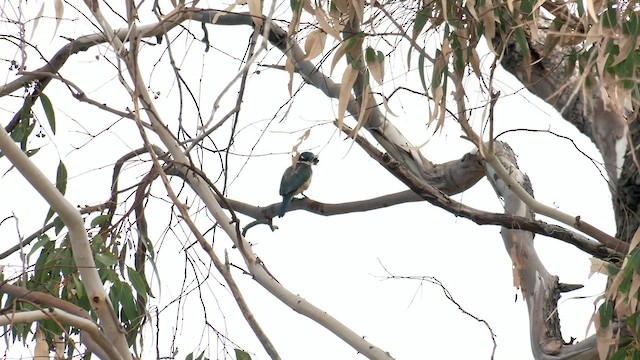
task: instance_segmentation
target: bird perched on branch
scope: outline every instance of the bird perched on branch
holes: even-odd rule
[[[283,217],[289,204],[294,196],[303,192],[309,187],[312,176],[312,165],[318,164],[319,160],[312,152],[302,152],[299,156],[295,164],[286,169],[282,177],[279,193],[283,198],[279,213],[279,217]]]

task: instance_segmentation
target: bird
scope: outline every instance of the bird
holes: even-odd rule
[[[291,166],[284,171],[281,181],[279,193],[283,198],[279,212],[279,217],[283,217],[289,204],[294,196],[303,192],[309,187],[312,176],[312,165],[318,164],[319,160],[312,152],[302,152],[297,159],[296,164]]]

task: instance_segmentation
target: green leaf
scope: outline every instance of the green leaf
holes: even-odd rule
[[[60,192],[63,196],[66,192],[67,184],[67,171],[65,166],[63,162],[61,160],[60,162],[57,169],[56,182],[56,187]]]
[[[522,13],[527,20],[531,20],[532,16],[533,8],[536,2],[536,0],[522,0],[521,2],[521,6],[520,8]]]
[[[622,25],[623,33],[626,35],[636,36],[634,37],[640,36],[640,18],[637,13],[633,12],[635,13],[630,14],[628,20],[624,21]]]
[[[43,93],[40,96],[41,103],[50,126],[53,133],[54,135],[56,132],[56,128],[55,113],[51,102],[47,96]]]
[[[108,253],[99,253],[95,254],[95,261],[107,267],[110,267],[114,265],[118,262],[117,258]]]
[[[236,356],[236,360],[251,360],[251,356],[246,352],[242,350],[238,349],[234,349]]]
[[[28,258],[39,249],[43,247],[46,243],[50,241],[50,239],[48,235],[44,234],[40,236],[38,241],[33,245],[28,254],[27,257]]]
[[[528,41],[523,27],[518,27],[515,31],[516,39],[520,48],[523,59],[523,64],[527,79],[529,79],[531,75],[531,71],[532,59],[531,55]]]
[[[427,89],[426,80],[424,71],[425,69],[425,58],[422,52],[420,55],[418,61],[418,69],[419,75],[423,88],[426,93]]]
[[[34,149],[30,149],[26,151],[27,158],[28,157],[30,157],[36,154],[41,148],[38,148]]]
[[[300,0],[290,0],[290,5],[293,12],[295,13],[301,10],[301,5],[302,1]]]
[[[602,304],[601,304],[598,311],[600,316],[600,325],[604,328],[608,327],[611,322],[613,318],[613,303],[610,301],[606,301]]]
[[[366,63],[369,64],[370,64],[377,61],[376,54],[375,50],[371,47],[370,46],[366,48],[365,53]]]
[[[119,300],[124,314],[129,321],[135,321],[139,315],[137,305],[136,307],[132,289],[128,284],[124,283],[121,290]]]
[[[626,347],[623,347],[619,349],[608,359],[611,360],[622,360],[626,359],[627,354],[627,350]]]
[[[103,214],[95,217],[91,222],[91,228],[102,226],[105,222],[109,220],[110,216],[107,214]]]
[[[54,227],[54,231],[57,236],[65,226],[65,225],[62,220],[58,217],[57,217],[53,219]]]
[[[616,28],[618,24],[617,11],[617,9],[615,9],[609,8],[603,12],[601,16],[602,18],[602,23],[603,27],[611,29]]]
[[[583,2],[581,1],[576,1],[575,4],[576,2],[579,17],[583,17],[585,15],[585,11]]]
[[[131,284],[136,291],[140,295],[146,295],[148,292],[149,286],[146,280],[143,275],[139,273],[134,269],[128,266],[127,267],[127,273]]]
[[[356,48],[356,49],[360,47],[365,36],[364,32],[359,32],[348,38],[347,42],[346,51],[349,52]]]
[[[426,24],[429,18],[430,8],[429,6],[424,6],[416,13],[416,17],[414,21],[413,31],[412,38],[413,39],[415,40],[421,32]]]

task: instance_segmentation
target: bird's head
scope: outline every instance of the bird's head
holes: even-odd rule
[[[303,152],[299,155],[298,162],[301,163],[306,163],[312,165],[318,164],[319,160],[313,153],[309,152]]]

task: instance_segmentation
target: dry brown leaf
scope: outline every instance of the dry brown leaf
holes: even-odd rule
[[[32,33],[30,37],[30,41],[33,37],[33,35],[34,35],[39,24],[39,22],[42,16],[44,11],[45,2],[44,1],[39,11],[34,20],[34,23]]]
[[[428,124],[431,124],[439,115],[440,106],[439,105],[442,99],[443,95],[443,90],[442,86],[438,86],[437,88],[433,89],[434,104],[435,104],[433,113],[430,113]]]
[[[369,84],[367,84],[363,90],[362,97],[362,101],[360,105],[360,110],[357,124],[350,133],[349,137],[355,139],[356,136],[360,128],[364,126],[367,121],[369,117],[370,110],[369,109],[369,102],[373,103],[373,97],[371,93]]]
[[[388,103],[388,99],[384,96],[382,97],[383,101],[383,105],[387,113],[395,117],[397,117],[397,116],[391,109]]]
[[[238,5],[242,4],[241,0],[239,0],[234,3],[234,4],[229,5],[228,7],[221,11],[218,11],[217,13],[212,20],[212,24],[216,24],[220,16],[222,16],[222,15],[230,12]],[[177,7],[177,5],[173,6],[176,7]]]
[[[480,79],[481,74],[480,65],[480,60],[479,55],[475,48],[473,49],[472,50],[472,55],[469,61],[475,75]]]
[[[288,28],[288,34],[289,36],[293,36],[297,31],[300,23],[301,13],[301,9],[293,12],[291,21]]]
[[[439,116],[438,121],[434,130],[434,132],[443,129],[444,121],[445,121],[446,109],[446,99],[447,98],[443,97],[439,106],[440,106]]]
[[[586,0],[587,4],[587,11],[595,23],[598,23],[598,13],[595,8],[594,5],[593,0]]]
[[[593,257],[592,257],[588,260],[590,260],[590,268],[588,277],[590,278],[593,275],[597,273],[603,274],[607,276],[611,275],[608,270],[608,263],[600,259]]]
[[[325,46],[327,35],[322,29],[318,29],[310,33],[305,43],[305,51],[306,55],[304,60],[309,60],[313,59],[322,54]]]
[[[514,13],[514,0],[507,0],[507,6],[510,13]]]
[[[635,232],[630,243],[629,250],[629,254],[640,242],[640,228],[638,228]]]
[[[262,10],[262,1],[260,0],[248,0],[248,3],[250,14],[254,23],[257,27],[261,28],[263,27]]]
[[[288,55],[287,58],[285,65],[285,70],[288,72],[289,76],[288,91],[289,89],[290,96],[292,96],[293,80],[295,69],[292,56]]]
[[[55,349],[56,356],[56,360],[60,360],[65,359],[65,347],[66,343],[61,335],[55,335],[54,345]]]
[[[382,85],[384,76],[384,62],[379,61],[380,60],[376,51],[368,47],[367,51],[366,62],[369,69],[371,75],[378,84]],[[373,56],[370,57],[369,54],[372,50]],[[381,58],[384,61],[384,57]]]
[[[301,0],[302,2],[302,8],[308,13],[312,15],[315,15],[315,10],[312,6],[310,0]]]
[[[36,345],[34,351],[34,359],[41,359],[39,360],[49,359],[49,346],[47,342],[46,337],[44,333],[38,324],[35,336],[36,340]]]
[[[495,37],[495,33],[496,29],[495,24],[495,18],[492,7],[491,8],[490,2],[486,2],[490,4],[486,4],[481,8],[481,13],[483,13],[482,19],[484,22],[484,36],[487,45],[492,53],[497,56],[501,56],[494,48],[492,39]]]
[[[351,3],[354,11],[358,18],[361,23],[364,22],[364,0],[351,0]]]
[[[330,74],[332,74],[335,67],[340,59],[345,55],[347,46],[348,46],[348,40],[342,43],[336,50],[333,56],[333,57],[330,68]]]
[[[333,2],[336,7],[340,13],[344,14],[348,14],[349,8],[349,0],[334,0]]]
[[[54,37],[57,32],[57,30],[64,14],[64,4],[62,0],[55,0],[55,5],[54,3],[56,18],[56,23],[53,35]]]
[[[613,326],[608,326],[605,328],[602,327],[600,323],[600,317],[598,311],[594,315],[594,323],[596,326],[596,332],[597,346],[598,354],[601,360],[606,360],[612,346],[615,342],[613,338]]]
[[[479,20],[478,14],[477,13],[475,9],[475,0],[467,0],[467,7],[472,16],[475,20]],[[514,0],[509,0],[512,1]]]
[[[292,162],[292,166],[295,168],[300,153],[298,149],[301,144],[310,136],[311,128],[310,128],[305,131],[303,135],[298,138],[298,142],[293,146],[292,150],[294,153],[294,155],[291,160]]]
[[[343,122],[346,109],[351,98],[352,91],[351,90],[356,80],[358,75],[358,71],[354,69],[350,64],[346,69],[343,75],[341,84],[340,88],[338,110],[338,128],[342,129]]]
[[[315,12],[315,16],[321,29],[325,31],[328,34],[335,38],[336,40],[341,41],[340,32],[334,27],[329,24],[327,16],[323,8],[321,7],[316,7]]]

